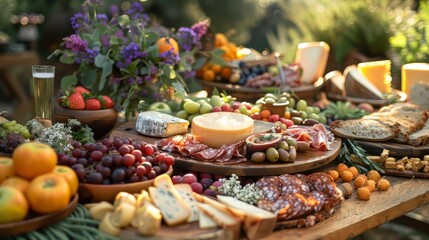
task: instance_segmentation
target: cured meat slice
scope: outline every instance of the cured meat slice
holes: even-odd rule
[[[208,148],[208,146],[204,144],[198,143],[191,143],[189,144],[184,146],[178,149],[178,152],[183,156],[190,156],[195,153],[206,149]]]
[[[308,204],[306,197],[298,193],[292,193],[294,194],[289,194],[281,196],[277,199],[275,200],[273,204],[276,209],[277,209],[278,219],[285,220],[296,218],[307,214],[311,212],[311,208]]]
[[[308,178],[307,185],[309,186],[312,191],[318,191],[322,192],[328,196],[329,197],[334,197],[337,193],[336,189],[335,188],[335,183],[331,181],[330,177],[325,173],[320,172],[316,172],[311,174],[306,177]]]
[[[282,184],[281,189],[282,195],[294,193],[298,193],[302,194],[311,192],[310,191],[310,189],[306,182],[302,180],[296,176],[287,174],[284,174],[279,176],[279,178]]]
[[[262,191],[265,200],[266,199],[272,201],[276,200],[281,194],[281,183],[278,178],[274,177],[265,177],[256,182],[256,187]]]

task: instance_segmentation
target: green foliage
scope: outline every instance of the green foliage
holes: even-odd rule
[[[429,62],[429,46],[427,42],[429,38],[429,1],[425,0],[420,1],[419,10],[417,14],[412,15],[412,17],[408,19],[407,23],[407,27],[402,30],[404,31],[397,32],[390,40],[392,46],[394,50],[400,57],[401,64],[404,64],[414,62]]]

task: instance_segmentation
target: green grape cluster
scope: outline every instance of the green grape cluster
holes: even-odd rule
[[[19,134],[25,138],[28,139],[32,136],[31,135],[27,127],[23,125],[18,123],[14,120],[10,121],[3,122],[1,125],[1,128],[10,133],[15,133]]]

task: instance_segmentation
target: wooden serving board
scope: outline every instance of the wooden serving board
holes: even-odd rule
[[[388,101],[384,99],[373,99],[361,98],[346,96],[330,93],[326,93],[326,95],[329,100],[336,101],[348,101],[355,104],[366,103],[368,103],[372,105],[377,108],[379,108],[388,104]],[[394,89],[393,88],[393,92],[398,95],[399,99],[398,98],[398,102],[405,102],[407,98],[407,94],[404,92]]]
[[[249,161],[237,164],[225,164],[200,161],[185,157],[178,154],[173,154],[175,161],[174,167],[190,171],[204,172],[213,174],[226,175],[235,174],[239,176],[259,176],[278,175],[287,173],[291,174],[306,171],[326,165],[335,159],[339,154],[341,146],[341,139],[337,137],[335,142],[331,144],[332,149],[329,151],[315,151],[299,152],[297,155],[297,159],[292,163],[279,163],[281,162],[271,163],[267,162],[261,163],[256,163]],[[125,137],[129,137],[133,139],[145,141],[149,143],[153,143],[162,138],[156,138],[145,136],[135,131],[135,121],[131,121],[123,124],[114,129],[109,137],[114,137],[118,136]],[[255,121],[254,132],[262,132],[270,129],[273,124],[260,121]]]
[[[26,220],[10,223],[0,224],[0,236],[10,236],[22,234],[36,230],[58,222],[64,219],[70,215],[75,209],[78,203],[78,194],[76,194],[71,200],[67,207],[63,209],[56,212],[44,215],[37,215],[34,213],[30,213]]]
[[[169,226],[162,224],[161,228],[158,233],[153,236],[147,236],[145,237],[138,233],[137,229],[132,227],[127,228],[121,231],[120,239],[124,239],[133,240],[133,239],[164,240],[177,239],[175,240],[196,239],[203,239],[208,240],[213,239],[226,239],[226,233],[223,229],[219,227],[210,229],[200,229],[198,221],[197,222],[189,223],[181,224],[174,226]]]
[[[425,155],[429,154],[429,145],[419,146],[415,146],[404,144],[399,143],[391,141],[381,142],[374,142],[358,140],[354,140],[358,143],[370,154],[375,155],[380,155],[384,148],[385,149],[389,150],[389,156],[396,157],[402,157],[406,156],[411,157],[417,157],[421,158]]]

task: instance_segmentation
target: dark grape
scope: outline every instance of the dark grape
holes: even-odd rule
[[[213,182],[212,186],[216,188],[220,187],[221,185],[222,187],[222,183],[220,181],[216,181],[214,182]]]
[[[154,179],[157,175],[155,171],[154,170],[150,170],[152,171],[149,171],[146,175],[148,179]]]
[[[83,150],[81,150],[81,156],[79,157],[84,158],[88,157],[87,156],[87,151]]]
[[[129,139],[124,138],[123,140],[122,138],[122,143],[125,145],[127,145],[131,143]]]
[[[78,163],[84,165],[82,166],[87,166],[88,164],[88,160],[85,158],[79,158],[77,161]]]
[[[149,162],[143,162],[142,165],[143,166],[147,169],[146,170],[147,173],[151,171],[152,169],[152,164]]]
[[[155,164],[163,163],[165,161],[166,157],[166,155],[162,153],[157,155],[154,157],[154,160]]]
[[[175,175],[171,177],[173,184],[177,184],[182,183],[183,177],[179,175]]]
[[[145,156],[146,161],[149,162],[154,165],[155,163],[154,158],[151,156]]]
[[[155,171],[156,175],[161,175],[162,174],[160,166],[154,166],[153,165],[152,170]]]
[[[141,176],[140,179],[140,181],[147,181],[148,179],[149,178],[145,175],[146,176]]]
[[[79,182],[83,182],[85,178],[85,171],[83,167],[81,168],[75,168],[74,170],[78,178]],[[77,164],[73,165],[74,166]]]
[[[98,163],[94,165],[94,169],[99,172],[100,172],[103,167],[101,164]]]
[[[100,171],[100,172],[104,178],[110,178],[111,174],[111,169],[108,167],[102,167]]]
[[[129,144],[129,145],[126,146],[130,149],[130,153],[135,150],[134,146]]]
[[[103,180],[102,184],[105,185],[110,185],[111,183],[110,179],[103,179]]]
[[[140,165],[136,167],[136,174],[140,177],[144,176],[146,173],[146,168],[144,166]]]
[[[113,155],[112,157],[114,162],[116,166],[122,166],[122,156],[118,154],[119,155]]]
[[[207,196],[216,197],[216,193],[213,189],[209,188],[208,188],[204,190],[203,193],[203,194]]]
[[[168,171],[169,167],[168,165],[164,163],[160,163],[159,166],[159,167],[161,171],[161,173],[164,173]]]
[[[123,155],[122,159],[122,163],[123,165],[128,167],[133,165],[135,161],[135,156],[131,154],[128,153],[128,154]]]
[[[118,138],[115,138],[113,141],[113,146],[117,149],[119,149],[123,144],[122,140]]]
[[[144,146],[143,149],[143,153],[148,156],[152,156],[154,152],[154,149],[152,144],[148,144]]]
[[[73,165],[70,167],[74,170],[78,169],[79,168],[84,169],[84,166],[82,164],[78,163]]]
[[[132,144],[132,146],[133,146],[135,150],[141,150],[141,145],[140,144],[135,142],[135,143]]]
[[[202,173],[202,171],[199,175],[200,179],[208,178],[213,179],[213,176],[211,174],[207,173]]]
[[[131,166],[125,169],[126,175],[126,177],[130,177],[135,174],[135,172],[136,168],[133,166]]]
[[[101,184],[103,180],[103,177],[101,173],[97,172],[92,172],[94,173],[89,174],[88,178],[88,182],[90,183],[97,184]]]
[[[134,175],[131,176],[129,182],[132,183],[139,182],[140,181],[140,177],[134,174]]]
[[[106,147],[110,147],[113,146],[113,141],[109,138],[105,138],[102,140],[102,144],[106,146]]]
[[[146,160],[146,158],[145,157],[141,157],[138,162],[141,163],[145,162]],[[137,159],[136,160],[137,162]]]
[[[112,167],[114,163],[114,161],[112,157],[107,155],[104,155],[101,159],[101,164],[104,166],[108,167]]]
[[[175,161],[173,157],[169,155],[167,157],[166,155],[165,162],[168,166],[172,166],[173,165]]]
[[[68,165],[69,163],[69,159],[70,157],[66,155],[65,154],[63,157],[62,156],[60,160],[59,158],[59,163],[62,165]]]
[[[68,166],[71,166],[77,163],[77,158],[73,157],[70,157],[68,162]]]
[[[90,152],[95,151],[97,147],[96,144],[92,143],[88,144],[88,145],[86,150]]]
[[[112,172],[111,177],[111,179],[113,183],[119,183],[124,181],[125,179],[126,173],[124,169],[122,168],[117,168]]]
[[[204,189],[206,189],[212,185],[213,184],[213,180],[210,178],[204,178],[200,180],[200,182],[202,185]]]
[[[80,142],[78,141],[74,141],[72,144],[72,146],[76,149],[80,149],[82,146]]]
[[[129,148],[127,146],[123,145],[124,146],[119,147],[118,151],[123,157],[125,154],[129,154],[131,152]]]
[[[95,151],[92,151],[90,155],[93,161],[99,162],[100,161],[102,156],[103,156],[103,153],[102,152],[98,150],[93,150]]]
[[[203,191],[203,187],[201,183],[197,182],[192,182],[190,185],[193,191],[199,194],[201,194]]]
[[[108,152],[108,147],[100,143],[98,143],[97,146],[97,150],[101,151],[103,154],[107,154]]]
[[[142,152],[140,150],[136,149],[132,151],[131,154],[134,155],[136,160],[137,160],[141,159],[142,155]]]

